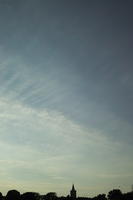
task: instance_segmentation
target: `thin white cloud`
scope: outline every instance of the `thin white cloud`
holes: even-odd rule
[[[34,189],[37,182],[44,183],[48,182],[54,185],[57,180],[60,183],[67,183],[73,181],[70,179],[75,179],[79,182],[84,180],[87,184],[87,179],[92,176],[97,177],[96,173],[103,173],[104,168],[102,169],[103,165],[99,165],[99,169],[97,169],[97,162],[96,155],[98,156],[97,149],[100,149],[99,155],[110,153],[111,157],[118,147],[120,149],[120,144],[115,143],[114,150],[112,147],[112,142],[100,132],[96,132],[96,130],[89,130],[68,119],[60,112],[44,109],[40,111],[26,106],[17,102],[4,98],[0,100],[0,128],[1,132],[0,137],[1,140],[0,145],[0,173],[3,181],[8,177],[9,181],[20,185],[25,183],[28,184],[32,184]],[[118,159],[112,157],[111,159]],[[40,187],[40,191],[42,191]]]

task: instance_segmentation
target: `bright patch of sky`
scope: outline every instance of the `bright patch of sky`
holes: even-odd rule
[[[27,191],[36,191],[43,194],[50,191],[54,191],[61,195],[67,195],[73,181],[78,191],[78,195],[90,196],[100,193],[105,193],[114,188],[120,187],[123,191],[129,191],[132,183],[133,171],[133,161],[132,157],[133,149],[132,145],[133,141],[133,114],[132,109],[133,95],[132,66],[133,62],[132,57],[132,28],[130,25],[132,12],[130,4],[132,4],[130,0],[119,4],[114,1],[106,3],[102,1],[96,4],[79,1],[68,2],[68,4],[64,1],[51,2],[38,0],[18,1],[0,1],[0,25],[1,29],[0,36],[0,177],[1,190],[4,194],[10,189],[15,188],[22,192]]]

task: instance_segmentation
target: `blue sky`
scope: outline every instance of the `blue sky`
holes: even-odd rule
[[[50,191],[55,191],[59,195],[67,195],[73,182],[78,191],[78,195],[93,196],[99,193],[105,193],[114,188],[119,188],[123,191],[130,191],[133,177],[133,160],[132,156],[133,150],[133,112],[132,108],[133,96],[133,83],[132,79],[133,71],[132,67],[133,63],[132,54],[133,45],[132,10],[133,2],[129,0],[121,1],[85,1],[78,0],[68,1],[29,0],[25,1],[4,1],[0,0],[0,25],[1,29],[0,34],[0,178],[1,192],[5,193],[10,189],[15,188],[22,192],[29,191],[36,191],[42,194],[46,193]]]

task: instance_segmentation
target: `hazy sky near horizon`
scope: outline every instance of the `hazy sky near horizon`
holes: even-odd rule
[[[133,0],[59,0],[0,0],[0,178],[0,190],[5,194],[10,189],[17,189],[22,192],[29,191],[36,191],[42,193],[46,193],[50,191],[55,191],[59,195],[67,195],[73,182],[78,191],[78,195],[91,196],[101,193],[105,193],[114,188],[119,188],[123,191],[130,191],[133,177],[133,73]]]

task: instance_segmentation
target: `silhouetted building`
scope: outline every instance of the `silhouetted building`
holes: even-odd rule
[[[70,192],[70,196],[72,199],[76,199],[76,191],[74,187],[74,183],[72,186],[72,188]]]

